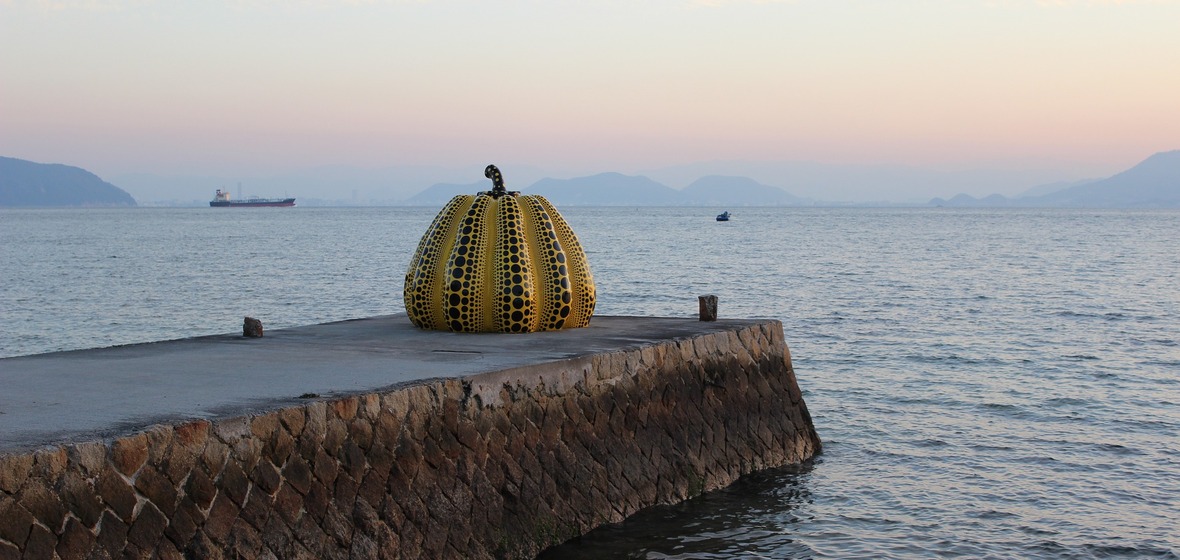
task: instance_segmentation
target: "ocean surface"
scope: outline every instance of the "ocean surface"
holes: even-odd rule
[[[598,288],[598,314],[696,317],[698,294],[717,294],[723,317],[771,317],[782,321],[800,384],[824,445],[824,454],[805,465],[763,472],[681,505],[656,507],[545,553],[544,558],[1176,558],[1180,553],[1180,253],[1180,215],[1178,211],[734,208],[731,222],[714,222],[718,208],[570,208],[561,210],[586,247]],[[170,209],[0,210],[0,357],[240,331],[244,315],[259,317],[268,329],[400,312],[402,276],[417,242],[438,208],[297,208],[287,209]]]

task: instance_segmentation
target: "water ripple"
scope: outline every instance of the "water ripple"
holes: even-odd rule
[[[679,505],[655,507],[546,553],[544,558],[1175,558],[1180,548],[1180,439],[1180,352],[1180,263],[1173,246],[1180,237],[1180,211],[878,209],[747,209],[725,228],[713,227],[712,214],[686,208],[629,209],[568,208],[562,212],[586,245],[598,286],[600,314],[695,317],[698,295],[716,293],[723,317],[769,317],[781,319],[804,396],[826,447],[824,455],[805,465],[753,474],[733,485]],[[0,346],[3,356],[230,332],[240,329],[242,315],[260,316],[269,329],[400,312],[401,274],[435,210],[297,208],[281,212],[218,212],[207,209],[0,210]]]

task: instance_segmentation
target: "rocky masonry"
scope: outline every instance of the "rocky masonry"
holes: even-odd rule
[[[376,392],[327,399],[311,398],[293,406],[253,414],[159,425],[124,437],[0,454],[0,560],[23,558],[531,558],[543,549],[655,504],[676,502],[727,485],[751,471],[804,461],[821,449],[793,372],[778,321],[749,321],[737,328],[450,379],[424,380]]]

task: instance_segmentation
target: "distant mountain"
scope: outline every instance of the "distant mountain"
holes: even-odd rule
[[[935,206],[968,207],[999,207],[1008,206],[1033,207],[1141,208],[1180,208],[1180,150],[1154,154],[1134,167],[1105,179],[1081,182],[1046,194],[1016,198],[1007,198],[997,194],[980,199],[963,194],[948,200],[937,198],[931,200],[928,204]]]
[[[403,205],[414,206],[441,206],[447,203],[455,196],[461,194],[467,194],[474,195],[481,191],[487,191],[491,189],[491,183],[487,180],[469,184],[461,184],[439,183],[432,186],[402,202]]]
[[[541,179],[523,190],[524,194],[539,194],[544,196],[556,205],[581,205],[604,206],[635,205],[679,205],[684,203],[684,196],[681,192],[642,176],[631,176],[610,172],[590,176],[567,179]]]
[[[929,201],[928,205],[942,207],[1001,207],[1014,206],[1019,205],[1013,200],[998,194],[993,194],[983,198],[979,199],[964,193],[961,193],[948,200],[937,197]]]
[[[720,176],[702,177],[680,192],[642,176],[631,176],[618,173],[604,173],[590,176],[567,179],[544,178],[521,190],[527,194],[541,194],[557,205],[592,205],[599,206],[622,205],[688,205],[737,207],[742,206],[783,206],[813,205],[812,201],[793,196],[779,188],[762,184],[746,177]],[[437,206],[444,204],[457,194],[473,194],[490,189],[490,183],[485,181],[468,184],[438,183],[403,201],[403,205]]]
[[[1057,181],[1032,187],[1020,194],[1015,198],[1034,197],[1047,195],[1073,187],[1095,182],[1099,179],[1091,178],[1073,181]]]
[[[746,177],[715,175],[709,175],[698,179],[684,188],[681,192],[687,204],[730,207],[737,206],[790,206],[811,205],[810,201],[794,196],[779,188],[763,184]]]
[[[1180,208],[1180,150],[1156,153],[1130,169],[1105,179],[1072,187],[1037,198],[1041,206],[1116,207]]]
[[[460,184],[482,180],[486,184],[480,190],[489,190],[491,184],[483,175],[485,163],[464,166],[416,165],[397,165],[375,168],[338,165],[303,168],[275,174],[244,171],[239,174],[126,174],[115,177],[117,183],[133,194],[139,200],[206,205],[217,188],[228,189],[236,195],[256,195],[264,197],[291,196],[299,197],[299,206],[310,206],[316,198],[330,205],[407,205],[406,199],[434,184]],[[499,166],[504,173],[509,189],[516,190],[551,173],[530,166],[507,163]]]
[[[128,193],[81,168],[59,164],[45,164],[0,156],[0,207],[83,207],[106,206],[136,206],[136,202]]]
[[[1027,185],[1036,185],[1062,179],[1062,171],[1056,168],[1036,169],[937,169],[888,164],[836,164],[800,161],[712,161],[641,171],[643,175],[672,187],[679,188],[707,175],[719,175],[748,177],[763,184],[777,186],[797,196],[830,204],[854,203],[859,204],[885,202],[920,204],[934,196],[949,192],[990,192],[998,186],[1018,192]]]

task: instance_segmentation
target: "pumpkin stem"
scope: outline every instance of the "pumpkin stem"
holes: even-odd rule
[[[485,168],[485,177],[491,179],[493,182],[493,189],[489,194],[494,198],[498,198],[507,194],[515,195],[519,192],[510,192],[506,191],[500,170],[492,163]]]

